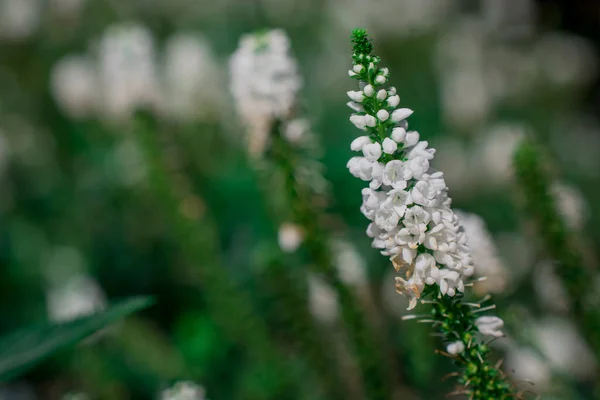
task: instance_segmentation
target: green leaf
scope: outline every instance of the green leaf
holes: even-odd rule
[[[61,324],[55,324],[47,322],[12,332],[5,336],[0,338],[0,382],[5,382],[14,378],[25,372],[39,362],[56,352],[74,345],[81,340],[123,317],[153,304],[154,300],[148,297],[135,297],[123,301],[114,305],[106,311]]]

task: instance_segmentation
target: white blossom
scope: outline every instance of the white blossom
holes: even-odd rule
[[[196,118],[207,119],[218,115],[224,100],[224,93],[221,82],[223,78],[212,49],[207,40],[197,33],[181,33],[169,37],[165,45],[164,66],[164,89],[166,100],[165,108],[168,113],[175,117],[187,120]]]
[[[122,23],[108,27],[101,37],[98,51],[100,88],[102,109],[109,117],[118,119],[130,116],[138,107],[160,106],[161,96],[156,68],[156,62],[153,36],[150,30],[144,26],[133,23]]]
[[[400,101],[400,97],[397,95],[392,95],[394,96],[390,96],[387,100],[387,103],[388,107],[396,107],[399,105]]]
[[[280,247],[282,251],[287,252],[293,252],[297,250],[302,243],[304,239],[304,233],[300,226],[292,223],[284,223],[279,227],[278,238],[278,242]]]
[[[106,307],[106,299],[104,293],[98,283],[88,275],[82,273],[73,276],[67,277],[62,284],[50,287],[46,294],[48,314],[51,320],[58,323],[65,322],[84,316],[90,315],[102,310]]]
[[[53,66],[51,74],[51,85],[52,93],[59,107],[70,116],[76,118],[80,118],[90,116],[96,110],[98,101],[97,86],[97,78],[94,64],[90,58],[86,56],[76,56],[70,55],[61,59]]]
[[[364,157],[353,157],[348,163],[348,168],[354,176],[369,182],[369,187],[363,190],[363,202],[360,210],[371,222],[366,233],[372,240],[372,246],[380,250],[383,255],[390,257],[397,271],[406,276],[396,278],[396,290],[409,298],[409,308],[414,307],[426,285],[438,285],[442,295],[454,296],[465,289],[464,279],[472,275],[474,268],[466,236],[456,215],[450,207],[451,201],[447,193],[448,189],[442,172],[431,172],[430,165],[436,150],[428,147],[428,142],[420,140],[419,132],[408,129],[407,118],[414,113],[410,108],[396,108],[400,102],[395,88],[380,89],[375,100],[375,89],[367,83],[363,90],[368,99],[363,100],[364,106],[377,115],[377,119],[368,123],[364,120],[371,115],[354,114],[349,118],[358,128],[369,133],[354,140],[351,145],[352,150],[362,151]],[[378,69],[372,62],[369,68],[378,76],[387,77],[389,70]],[[484,325],[481,329],[488,332],[494,331]]]
[[[381,121],[386,121],[388,120],[390,116],[388,111],[381,109],[383,110],[379,110],[377,114],[377,118]]]
[[[161,400],[206,400],[204,388],[192,382],[188,381],[182,381],[176,383],[173,387],[166,390],[162,392],[161,396]]]
[[[260,155],[264,150],[272,120],[277,118],[284,119],[289,117],[295,105],[298,92],[302,85],[295,59],[291,56],[289,39],[283,31],[275,29],[265,33],[244,35],[240,40],[238,48],[232,55],[229,61],[230,79],[230,87],[238,114],[248,129],[250,153],[254,155]]]
[[[447,345],[446,349],[448,353],[452,355],[456,355],[461,353],[465,350],[465,346],[463,342],[459,340],[459,341],[452,342]]]
[[[396,142],[389,138],[385,138],[382,144],[383,150],[386,154],[393,154],[397,150],[398,146]]]
[[[504,324],[503,320],[498,317],[494,316],[483,316],[478,318],[475,322],[475,324],[478,329],[483,335],[487,335],[496,337],[500,337],[504,336],[501,330],[503,328]]]
[[[347,94],[348,96],[353,102],[360,103],[362,102],[364,97],[364,93],[361,91],[348,91]]]
[[[407,108],[400,108],[402,109],[397,109],[392,112],[391,118],[393,122],[399,122],[407,118],[414,113],[413,112],[412,110]]]
[[[320,322],[326,324],[331,324],[336,320],[339,310],[337,294],[332,287],[328,285],[325,281],[318,276],[313,274],[309,274],[308,279],[308,301],[311,314]]]
[[[381,144],[377,143],[370,143],[363,146],[362,151],[366,159],[371,162],[377,161],[382,154],[382,148]]]
[[[397,127],[392,130],[392,136],[391,134],[392,139],[398,143],[403,143],[405,139],[407,133],[405,129],[401,127]]]

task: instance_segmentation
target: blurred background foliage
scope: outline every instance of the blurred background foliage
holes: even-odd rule
[[[391,265],[368,245],[365,218],[359,213],[361,184],[345,170],[355,132],[349,123],[345,92],[353,87],[346,74],[350,63],[349,31],[356,26],[368,28],[405,106],[417,110],[410,123],[438,150],[434,167],[445,172],[455,207],[483,218],[498,249],[491,280],[477,291],[493,293],[510,336],[495,345],[514,379],[537,382],[531,389],[545,398],[590,399],[598,363],[570,319],[564,291],[553,270],[553,260],[537,251],[526,216],[519,212],[518,190],[512,177],[511,160],[515,146],[524,135],[533,134],[546,146],[558,204],[585,254],[586,264],[594,269],[600,242],[600,144],[598,50],[600,43],[600,6],[597,1],[469,0],[216,0],[0,0],[0,275],[0,332],[6,332],[42,320],[64,321],[102,309],[108,300],[141,294],[156,296],[156,305],[99,334],[71,351],[46,361],[18,381],[0,386],[1,399],[59,399],[68,393],[83,392],[93,399],[152,399],[177,380],[192,380],[206,387],[210,399],[319,398],[315,374],[296,353],[305,339],[289,335],[297,318],[318,320],[316,331],[345,366],[343,385],[354,389],[356,372],[340,340],[331,288],[306,281],[306,256],[292,250],[265,197],[264,184],[248,160],[245,133],[236,117],[229,92],[228,60],[242,34],[268,27],[282,27],[289,35],[304,81],[302,106],[321,144],[318,148],[333,197],[328,212],[336,262],[341,270],[355,273],[346,281],[376,316],[374,323],[382,334],[398,399],[438,399],[450,390],[441,378],[450,371],[447,360],[434,353],[435,340],[424,326],[400,321],[407,302],[394,292]],[[228,332],[243,334],[253,326],[239,308],[247,303],[257,309],[277,347],[286,357],[286,374],[296,385],[280,387],[277,368],[242,347]],[[223,278],[223,297],[242,288],[239,302],[219,298],[219,289],[204,286],[210,271]],[[305,301],[282,303],[287,288],[297,284]],[[292,271],[290,283],[276,273],[282,268]],[[146,137],[156,151],[149,158]],[[139,108],[151,111],[140,118]]]

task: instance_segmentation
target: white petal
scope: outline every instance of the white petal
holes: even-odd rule
[[[390,139],[391,138],[385,138],[382,144],[383,150],[383,151],[388,154],[393,154],[397,149],[397,143]]]
[[[393,122],[399,122],[407,118],[413,114],[413,110],[406,108],[402,108],[394,111],[391,118]]]

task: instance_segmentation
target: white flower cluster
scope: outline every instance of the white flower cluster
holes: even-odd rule
[[[407,118],[414,112],[410,109],[398,107],[400,100],[394,88],[376,90],[370,83],[358,91],[347,92],[350,98],[349,107],[355,111],[349,120],[366,134],[354,140],[350,146],[353,151],[363,152],[361,156],[351,158],[347,166],[354,176],[370,183],[362,192],[363,200],[361,211],[371,222],[367,230],[367,235],[373,239],[373,246],[381,250],[382,254],[390,257],[398,271],[407,266],[406,279],[396,277],[397,292],[410,296],[410,309],[414,307],[426,285],[438,284],[442,294],[452,296],[464,290],[463,278],[472,275],[473,268],[465,234],[460,227],[458,218],[450,208],[451,200],[447,194],[447,188],[442,172],[430,172],[430,164],[435,152],[426,141],[421,141],[418,132],[408,130]],[[389,71],[385,68],[381,68],[374,79],[374,83],[380,85],[386,82]],[[361,65],[355,65],[350,75],[360,74],[365,68]],[[368,69],[375,68],[372,62]],[[387,137],[390,128],[392,137]]]
[[[161,400],[206,400],[205,395],[205,391],[203,387],[197,385],[193,382],[187,381],[182,381],[176,383],[173,387],[163,391],[161,396]]]
[[[244,123],[249,128],[251,153],[260,154],[264,148],[272,120],[276,118],[283,119],[288,119],[296,101],[297,94],[302,85],[295,59],[291,56],[289,39],[283,31],[276,29],[265,33],[244,35],[240,40],[238,49],[232,54],[229,64],[230,68],[230,89],[233,96],[237,111]]]
[[[178,33],[167,39],[163,53],[158,52],[152,32],[142,24],[123,22],[108,27],[99,38],[97,48],[85,54],[65,56],[54,65],[51,76],[51,87],[54,98],[63,111],[73,118],[100,117],[116,120],[129,118],[137,108],[150,106],[156,111],[178,121],[218,119],[225,92],[218,86],[221,79],[218,61],[208,42],[198,33]]]

